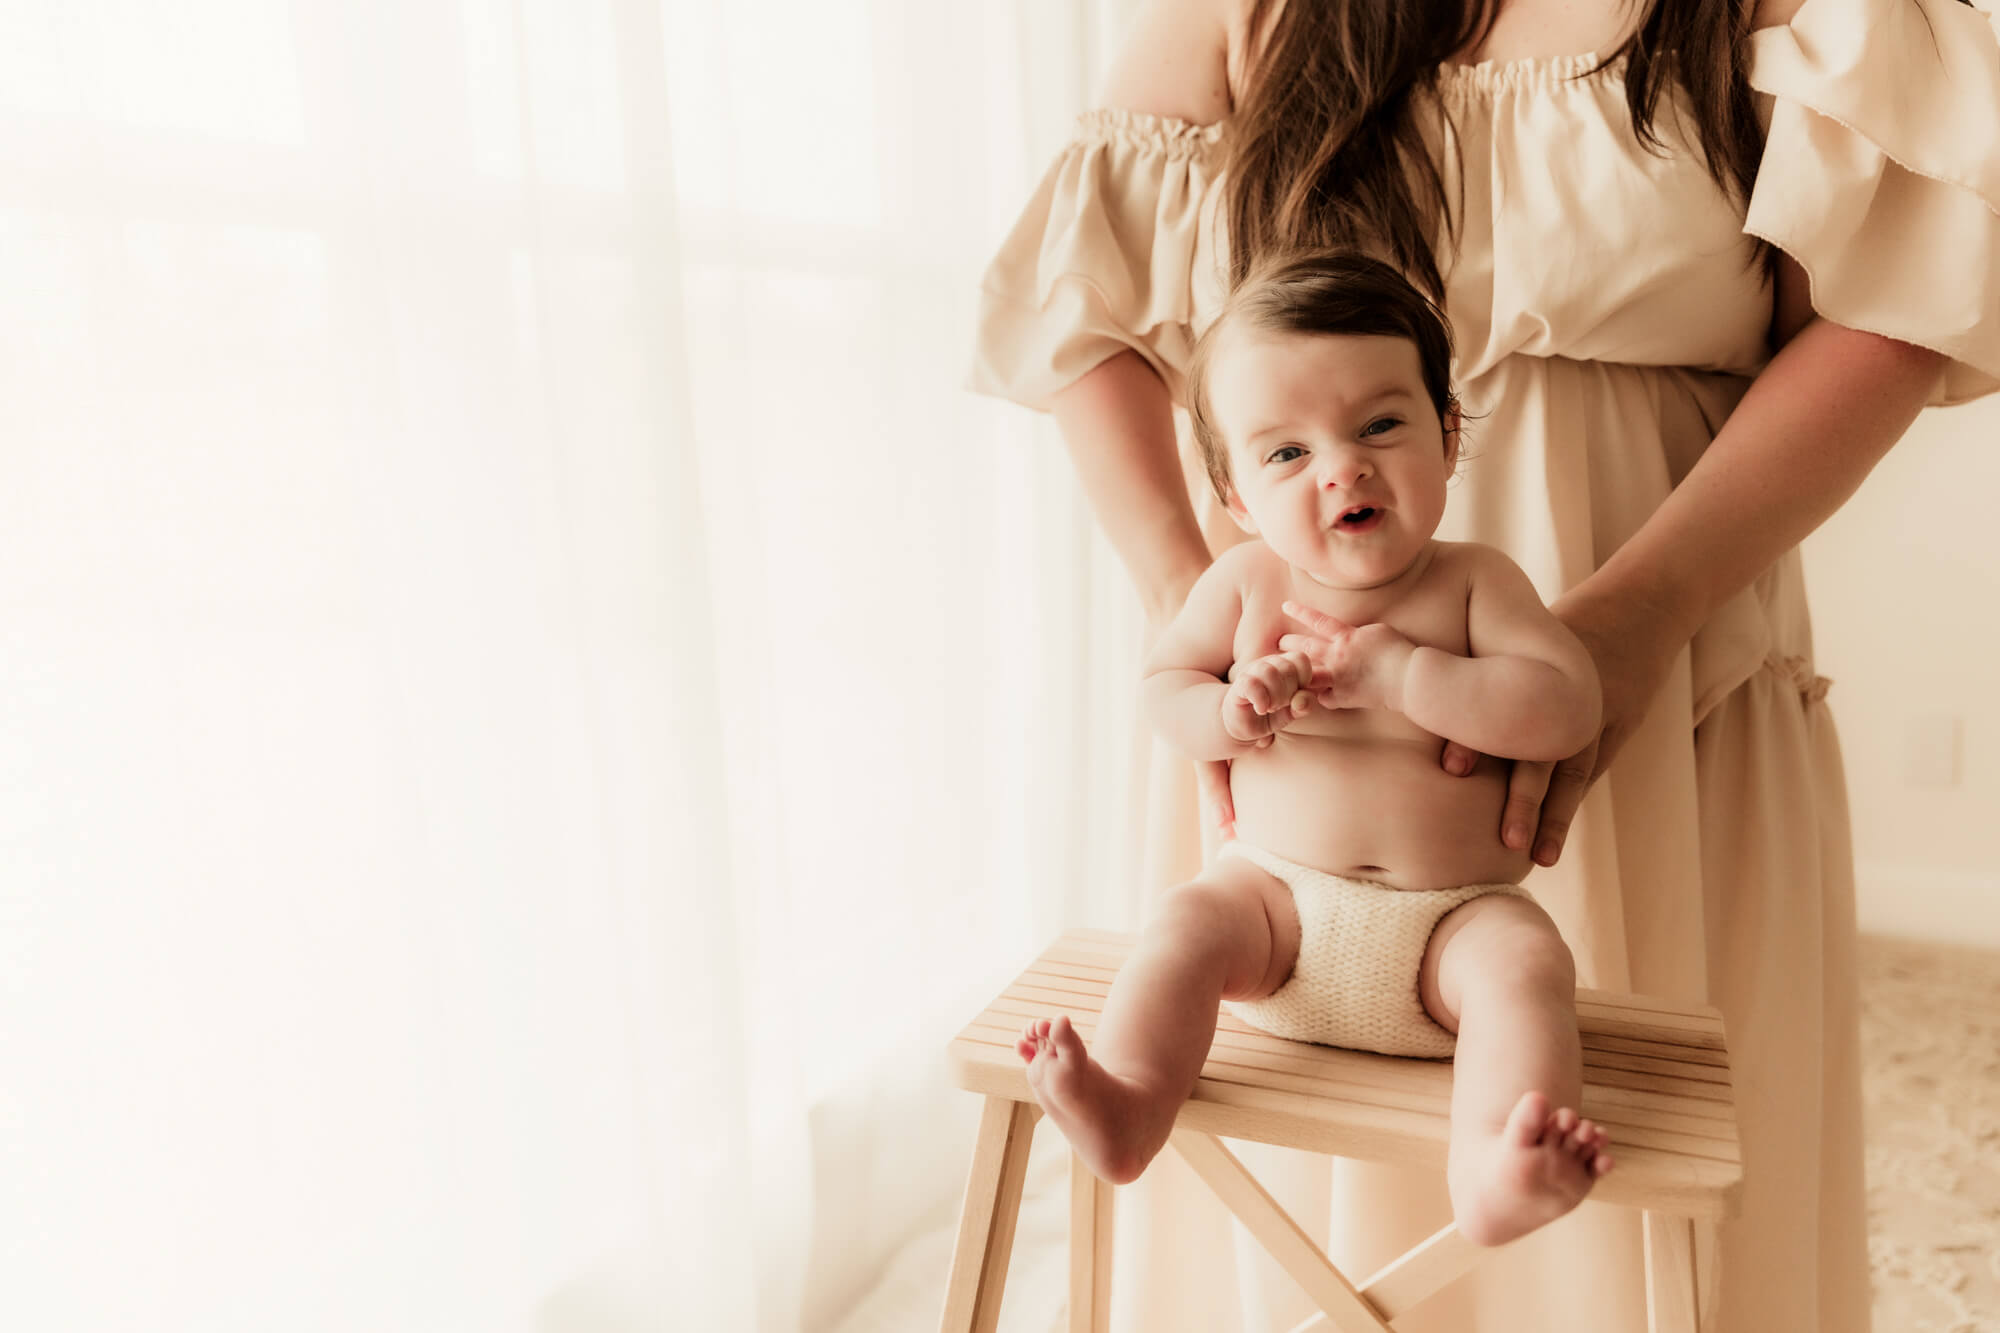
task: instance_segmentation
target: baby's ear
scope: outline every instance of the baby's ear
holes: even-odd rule
[[[1442,422],[1448,468],[1455,473],[1461,458],[1463,434],[1463,422],[1459,401],[1454,394],[1449,400]]]
[[[1240,529],[1249,535],[1254,537],[1259,535],[1254,521],[1249,514],[1241,499],[1240,495],[1232,488],[1222,497],[1225,508]]]

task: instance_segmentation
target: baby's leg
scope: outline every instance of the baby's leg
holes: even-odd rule
[[[1262,998],[1285,982],[1297,958],[1300,924],[1287,886],[1241,857],[1225,857],[1196,879],[1171,891],[1113,982],[1089,1054],[1067,1017],[1030,1023],[1017,1044],[1039,1103],[1095,1174],[1116,1184],[1134,1180],[1164,1145],[1180,1108],[1192,1091],[1212,1041],[1220,1000]]]
[[[1537,905],[1520,898],[1493,895],[1464,904],[1441,921],[1427,949],[1421,981],[1424,1006],[1440,1023],[1458,1033],[1454,1067],[1448,1181],[1459,1231],[1477,1244],[1498,1246],[1569,1212],[1611,1166],[1602,1129],[1577,1115],[1582,1085],[1581,1051],[1575,1013],[1574,963],[1551,920]]]

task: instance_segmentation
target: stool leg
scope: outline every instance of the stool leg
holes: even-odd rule
[[[1709,1333],[1715,1326],[1714,1302],[1716,1293],[1714,1227],[1690,1219],[1648,1210],[1643,1214],[1649,1333]]]
[[[1097,1178],[1073,1152],[1070,1163],[1070,1228],[1069,1333],[1110,1333],[1109,1316],[1115,1187]]]
[[[984,1104],[947,1285],[940,1333],[993,1333],[997,1322],[1018,1214],[1034,1125],[1041,1112],[1037,1105],[989,1095]]]

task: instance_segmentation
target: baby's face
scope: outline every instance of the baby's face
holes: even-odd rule
[[[1412,341],[1386,336],[1265,334],[1252,332],[1229,336],[1216,351],[1208,382],[1210,416],[1228,446],[1234,489],[1230,510],[1287,562],[1326,586],[1360,590],[1391,582],[1422,555],[1441,518],[1455,454],[1423,383],[1418,351]]]

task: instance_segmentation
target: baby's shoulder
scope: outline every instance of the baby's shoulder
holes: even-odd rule
[[[1527,572],[1502,550],[1481,543],[1451,543],[1449,551],[1441,551],[1438,563],[1447,565],[1440,582],[1440,596],[1448,596],[1472,618],[1490,625],[1498,620],[1547,619],[1549,606]]]
[[[1230,546],[1214,557],[1208,576],[1229,581],[1242,592],[1270,583],[1274,578],[1282,582],[1288,567],[1261,539],[1251,538]]]
[[[1437,553],[1432,564],[1433,576],[1445,580],[1462,580],[1469,586],[1484,579],[1525,577],[1524,573],[1512,558],[1499,548],[1482,543],[1436,541]]]

